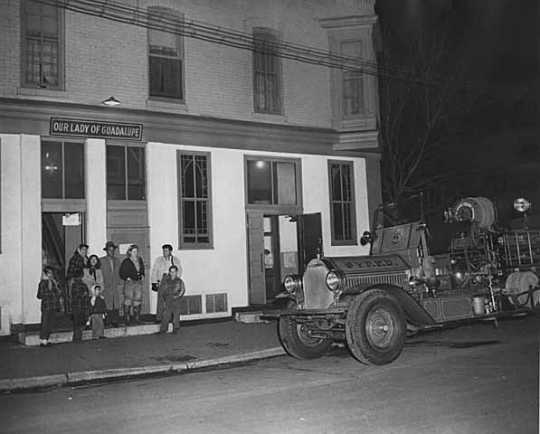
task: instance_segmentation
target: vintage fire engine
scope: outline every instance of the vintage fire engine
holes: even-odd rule
[[[380,365],[390,363],[400,355],[407,336],[422,330],[438,328],[474,319],[495,321],[503,315],[525,315],[538,300],[538,278],[528,269],[540,261],[540,233],[528,230],[500,233],[494,229],[495,215],[492,203],[485,198],[467,198],[457,204],[447,216],[451,220],[465,223],[466,231],[457,233],[452,240],[450,253],[438,257],[430,256],[428,231],[425,224],[417,222],[376,229],[373,233],[365,232],[361,240],[363,244],[372,243],[370,256],[338,257],[327,257],[320,255],[308,262],[303,276],[293,275],[286,276],[283,283],[285,290],[282,296],[290,299],[286,309],[266,313],[266,317],[279,318],[279,337],[287,353],[298,358],[315,358],[325,353],[335,341],[345,341],[353,356],[363,363]],[[503,284],[512,278],[516,288],[509,288]]]

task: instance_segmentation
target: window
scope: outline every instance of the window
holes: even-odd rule
[[[354,189],[353,162],[329,161],[328,165],[329,169],[329,193],[330,199],[331,231],[332,245],[344,245],[357,244],[356,239],[356,227]]]
[[[191,248],[212,248],[211,218],[210,153],[189,153],[178,151],[178,163],[179,197],[179,220],[180,248],[186,249]]]
[[[160,97],[180,100],[184,100],[183,83],[183,42],[181,37],[172,33],[151,29],[148,30],[149,70],[149,93],[150,97]],[[158,7],[152,7],[148,9],[149,15],[149,21],[153,23],[158,23],[162,20],[180,19],[181,17],[173,11],[166,8]]]
[[[298,182],[300,177],[298,164],[294,161],[288,160],[279,160],[275,161],[250,157],[246,160],[247,186],[247,198],[248,204],[257,205],[298,205]]]
[[[277,45],[278,39],[269,29],[256,29],[253,34],[254,40],[253,68],[254,72],[254,112],[276,114],[281,114],[281,65]]]
[[[145,175],[145,150],[143,146],[123,145],[107,145],[106,155],[107,161],[107,199],[112,200],[145,200],[145,186],[146,182]]]
[[[364,112],[364,101],[363,74],[359,71],[345,70],[343,73],[342,100],[343,108],[343,116],[346,118],[358,115]],[[361,41],[346,41],[341,43],[341,54],[346,57],[357,58],[361,58]]]
[[[85,197],[84,173],[84,144],[58,141],[44,141],[41,145],[41,166],[42,198],[53,199],[81,199]]]
[[[62,84],[63,38],[63,10],[54,6],[26,0],[22,2],[21,17],[22,41],[22,82],[24,86],[32,86],[56,89],[61,88]]]

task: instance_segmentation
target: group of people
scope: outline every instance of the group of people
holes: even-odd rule
[[[57,311],[62,309],[62,298],[67,296],[66,308],[71,309],[71,317],[73,325],[73,342],[82,341],[82,332],[86,326],[91,327],[93,339],[104,338],[105,322],[118,327],[121,317],[126,325],[140,322],[144,286],[145,266],[137,245],[131,245],[127,250],[126,257],[122,260],[115,255],[118,247],[113,241],[107,241],[104,248],[106,255],[100,258],[96,255],[87,256],[89,246],[81,243],[70,259],[66,275],[66,290],[64,294],[55,278],[53,268],[45,265],[38,289],[37,298],[41,300],[41,314],[40,345],[45,346],[49,345],[49,339],[54,323]],[[173,334],[179,331],[180,302],[185,292],[185,285],[181,278],[182,270],[179,259],[172,255],[173,247],[165,243],[162,247],[163,255],[157,258],[151,271],[152,290],[158,293],[156,318],[160,323],[160,333],[166,333],[170,321],[173,323]]]

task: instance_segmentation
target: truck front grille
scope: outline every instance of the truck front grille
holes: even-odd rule
[[[404,272],[398,272],[400,273],[369,275],[350,275],[346,276],[344,289],[345,291],[357,288],[363,288],[378,284],[385,284],[394,285],[406,289],[408,286],[408,275]]]

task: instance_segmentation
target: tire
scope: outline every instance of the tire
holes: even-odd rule
[[[320,357],[328,352],[332,344],[332,339],[313,338],[308,336],[302,332],[303,326],[296,321],[293,316],[282,316],[279,320],[279,335],[282,345],[289,355],[298,359],[312,359]]]
[[[402,353],[407,331],[406,322],[402,310],[394,297],[382,289],[371,289],[357,296],[352,302],[347,313],[345,328],[347,344],[354,357],[362,363],[370,365],[384,365],[393,361]]]

